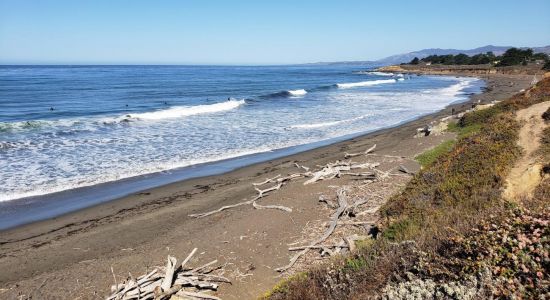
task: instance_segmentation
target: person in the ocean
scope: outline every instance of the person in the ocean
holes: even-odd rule
[[[168,104],[165,100],[164,105],[168,105]]]
[[[51,106],[49,110],[51,111],[54,111],[54,108],[52,107]]]

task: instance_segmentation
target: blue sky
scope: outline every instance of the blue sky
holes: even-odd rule
[[[136,64],[272,64],[351,60],[372,60],[395,54],[426,48],[473,48],[486,45],[541,46],[550,44],[550,0],[501,1],[489,0],[463,1],[288,1],[216,1],[210,0],[182,1],[98,0],[93,1],[63,0],[0,0],[0,63],[5,64]]]

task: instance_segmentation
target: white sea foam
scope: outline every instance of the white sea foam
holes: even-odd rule
[[[396,80],[400,81],[404,81],[404,78],[402,77],[400,77]]]
[[[290,126],[290,128],[297,129],[310,129],[326,127],[333,126],[345,123],[348,123],[360,120],[365,118],[371,116],[371,114],[367,114],[361,116],[349,119],[341,120],[337,121],[325,122],[309,124],[299,124]]]
[[[445,96],[455,96],[462,92],[462,90],[470,86],[477,79],[464,78],[466,79],[461,79],[460,82],[459,82],[448,87],[439,89],[437,92]]]
[[[368,71],[358,71],[353,73],[357,74],[368,75],[385,76],[394,76],[394,73],[388,72],[369,71]]]
[[[395,83],[397,81],[394,79],[383,79],[379,80],[365,81],[360,82],[348,83],[341,83],[335,84],[339,88],[348,88],[361,87],[378,85],[383,84]]]
[[[237,108],[245,103],[245,100],[229,100],[224,102],[214,104],[190,106],[177,106],[162,110],[149,112],[125,114],[117,117],[113,116],[101,117],[88,117],[72,118],[53,120],[38,120],[10,122],[0,122],[0,132],[11,132],[43,129],[56,130],[67,133],[80,130],[93,131],[98,129],[98,126],[109,125],[115,125],[137,120],[157,120],[184,117],[193,115],[222,112]]]
[[[141,165],[136,165],[137,168],[120,172],[111,172],[103,174],[100,176],[89,176],[81,178],[61,178],[57,181],[45,184],[38,188],[34,187],[28,187],[11,192],[0,194],[0,202],[29,197],[39,196],[71,189],[86,187],[108,182],[139,176],[161,172],[194,165],[223,160],[254,154],[272,151],[273,149],[263,146],[254,149],[235,151],[218,156],[199,159],[179,161],[169,161],[161,163],[155,163],[153,162]],[[33,170],[27,170],[29,173]]]
[[[326,122],[310,124],[302,124],[294,125],[290,126],[290,128],[301,129],[308,129],[324,127],[337,125],[343,122],[344,121],[334,121],[332,122]]]
[[[292,96],[302,96],[308,93],[307,92],[305,89],[298,89],[296,90],[290,90],[286,92]]]
[[[178,118],[195,115],[201,114],[214,113],[231,110],[235,109],[244,104],[245,104],[245,100],[229,100],[224,102],[213,104],[206,105],[186,106],[181,106],[173,107],[168,109],[151,112],[132,114],[127,115],[131,118],[143,120],[160,120],[165,119]]]
[[[373,71],[372,72],[368,72],[368,74],[370,74],[380,76],[394,76],[394,73],[387,72],[383,72]]]

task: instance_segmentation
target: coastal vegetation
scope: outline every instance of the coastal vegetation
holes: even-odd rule
[[[534,298],[549,292],[550,214],[550,179],[547,175],[535,190],[532,197],[506,200],[501,195],[508,174],[523,153],[517,143],[521,125],[515,118],[515,112],[541,102],[550,101],[550,78],[546,78],[528,90],[486,109],[469,112],[448,128],[459,136],[455,142],[435,148],[417,158],[425,166],[406,186],[402,191],[391,198],[380,210],[381,218],[378,228],[380,232],[367,243],[362,243],[358,250],[347,256],[335,258],[328,264],[313,268],[297,277],[283,282],[266,297],[270,299],[354,299],[380,296],[388,298],[409,296],[414,293],[427,297],[460,299],[467,296],[517,298]],[[550,173],[550,129],[546,128],[542,135],[539,157],[545,164],[542,172]]]
[[[409,62],[411,64],[428,63],[432,64],[453,65],[468,65],[491,64],[500,67],[505,66],[526,65],[530,62],[542,61],[545,63],[544,67],[548,68],[549,59],[548,55],[544,53],[534,53],[532,49],[528,49],[510,48],[501,55],[497,56],[492,52],[482,53],[471,56],[462,53],[455,55],[450,54],[446,55],[431,55],[421,59],[415,58]]]
[[[415,157],[416,160],[420,163],[422,167],[426,167],[430,165],[437,160],[437,158],[446,153],[450,151],[453,147],[456,141],[452,140],[448,140],[440,144],[434,148],[427,151]]]

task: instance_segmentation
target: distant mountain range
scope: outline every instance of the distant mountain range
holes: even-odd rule
[[[376,63],[387,64],[396,64],[403,63],[411,61],[415,57],[422,58],[426,57],[430,55],[446,55],[451,54],[455,55],[461,53],[466,54],[470,56],[491,51],[496,55],[500,55],[504,53],[507,49],[512,48],[512,46],[498,46],[489,45],[481,47],[467,50],[451,49],[443,49],[437,48],[425,49],[417,51],[402,54],[394,55],[385,58],[374,62]],[[550,46],[546,46],[542,47],[518,47],[524,49],[531,48],[536,53],[542,52],[543,53],[550,54]]]
[[[375,61],[356,61],[334,62],[325,62],[313,63],[316,64],[350,64],[359,65],[363,64],[368,65],[376,64],[377,65],[390,65],[410,62],[414,57],[418,57],[420,59],[432,55],[444,55],[451,54],[455,55],[461,53],[466,54],[470,56],[491,51],[496,55],[500,55],[513,46],[498,46],[489,45],[468,50],[452,49],[446,49],[436,48],[424,49],[417,51],[402,54],[394,55]],[[517,47],[523,49],[531,48],[536,53],[542,52],[550,55],[550,44],[549,46],[539,47]]]

